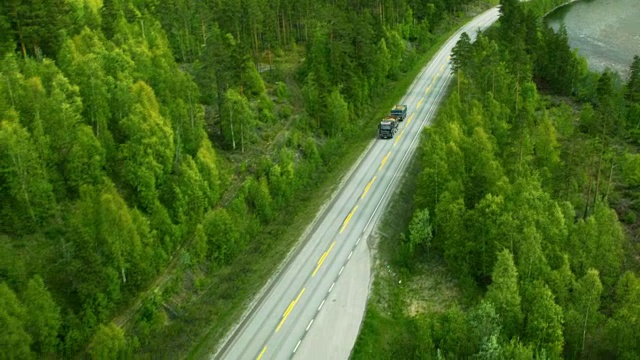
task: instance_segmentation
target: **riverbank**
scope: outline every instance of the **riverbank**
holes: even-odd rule
[[[558,5],[554,7],[550,10],[544,13],[542,16],[543,19],[547,17],[550,14],[556,11],[557,10],[572,4],[573,3],[578,1],[580,0],[570,0],[562,4]]]

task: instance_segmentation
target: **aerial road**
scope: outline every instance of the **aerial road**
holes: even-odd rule
[[[450,54],[462,32],[467,32],[473,40],[478,30],[483,30],[498,19],[499,8],[492,8],[473,19],[450,38],[417,77],[400,103],[408,105],[408,114],[392,139],[375,139],[344,178],[340,187],[319,214],[285,264],[259,294],[240,322],[231,332],[213,358],[218,359],[348,359],[364,314],[369,288],[371,267],[367,241],[406,166],[417,147],[422,129],[430,123],[451,79]]]

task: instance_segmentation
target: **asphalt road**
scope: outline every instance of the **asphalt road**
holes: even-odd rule
[[[449,56],[461,33],[466,31],[474,40],[476,32],[489,26],[499,17],[498,9],[494,8],[476,17],[450,38],[414,81],[401,103],[409,106],[407,117],[400,125],[398,133],[391,139],[375,139],[346,176],[337,192],[319,214],[302,241],[279,273],[267,284],[243,319],[233,331],[214,358],[223,359],[289,359],[294,357],[304,359],[347,359],[353,346],[364,312],[369,289],[370,261],[367,240],[417,146],[422,128],[430,123],[451,79]]]

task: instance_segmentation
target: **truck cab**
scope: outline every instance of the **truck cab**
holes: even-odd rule
[[[386,118],[381,121],[378,127],[379,129],[379,137],[382,138],[393,138],[398,128],[398,122],[393,118]]]

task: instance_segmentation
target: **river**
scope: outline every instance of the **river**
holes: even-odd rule
[[[561,25],[565,24],[571,47],[577,48],[580,54],[586,58],[591,69],[597,71],[602,71],[608,67],[616,71],[624,78],[628,77],[630,65],[634,55],[640,55],[640,0],[580,0],[557,9],[546,17],[547,23],[557,31]]]

